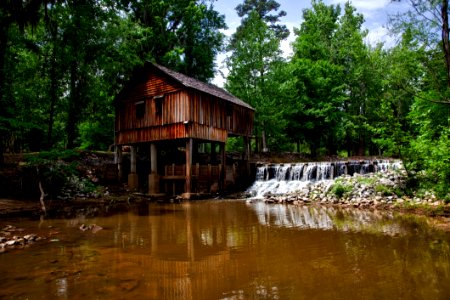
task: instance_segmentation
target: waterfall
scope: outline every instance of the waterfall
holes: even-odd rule
[[[255,198],[262,198],[266,193],[277,194],[285,194],[306,188],[310,184],[319,181],[332,180],[340,176],[347,175],[354,175],[355,173],[363,175],[368,173],[381,172],[392,169],[398,169],[402,168],[402,162],[389,160],[365,160],[363,161],[352,160],[348,161],[320,162],[290,163],[292,164],[262,164],[257,166],[256,173],[256,179],[254,183],[247,191]]]

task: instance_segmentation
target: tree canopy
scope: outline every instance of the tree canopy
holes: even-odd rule
[[[417,179],[416,187],[431,187],[441,195],[448,197],[450,182],[450,57],[448,11],[448,0],[397,0],[409,3],[410,11],[392,16],[388,26],[399,42],[388,47],[382,44],[371,45],[366,42],[368,31],[363,28],[364,18],[349,1],[344,5],[327,4],[321,0],[312,0],[309,8],[305,9],[294,32],[293,55],[287,58],[282,56],[281,43],[290,34],[282,20],[286,14],[276,0],[244,0],[235,9],[242,21],[228,41],[222,30],[227,28],[224,16],[214,9],[214,0],[119,0],[66,0],[54,1],[32,0],[27,1],[2,1],[0,7],[0,165],[5,152],[36,151],[47,149],[77,148],[106,150],[113,143],[114,121],[113,100],[130,76],[134,68],[150,60],[203,81],[210,81],[216,73],[215,59],[219,52],[228,51],[227,66],[230,71],[224,87],[256,108],[253,144],[255,151],[300,151],[312,158],[319,156],[383,155],[402,157],[411,176]]]

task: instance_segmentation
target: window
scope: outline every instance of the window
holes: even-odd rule
[[[138,101],[140,102],[136,102],[135,105],[136,118],[140,119],[144,117],[145,115],[145,101]]]
[[[161,116],[162,115],[163,103],[164,97],[163,95],[159,95],[154,97],[155,103],[155,111],[157,116]]]

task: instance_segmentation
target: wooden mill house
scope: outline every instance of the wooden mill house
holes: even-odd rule
[[[251,106],[222,89],[210,84],[202,82],[157,64],[147,62],[143,67],[136,71],[128,83],[116,98],[116,112],[115,131],[116,159],[120,178],[124,170],[122,150],[126,145],[130,152],[130,164],[128,178],[129,189],[137,189],[139,184],[143,182],[148,183],[148,194],[155,195],[163,193],[170,195],[185,193],[188,197],[192,193],[214,192],[225,188],[226,184],[236,179],[236,164],[227,164],[225,144],[230,136],[241,136],[244,141],[243,161],[249,161],[249,139],[252,133],[253,126],[254,110]],[[138,178],[139,157],[146,156],[149,163],[147,182]]]

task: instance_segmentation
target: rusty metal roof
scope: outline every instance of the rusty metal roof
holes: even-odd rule
[[[234,96],[228,92],[223,89],[211,84],[203,82],[183,74],[177,72],[155,63],[150,62],[146,62],[146,65],[150,65],[158,69],[164,73],[177,81],[186,87],[191,88],[211,95],[228,101],[241,106],[245,107],[249,109],[254,110],[249,104]]]

